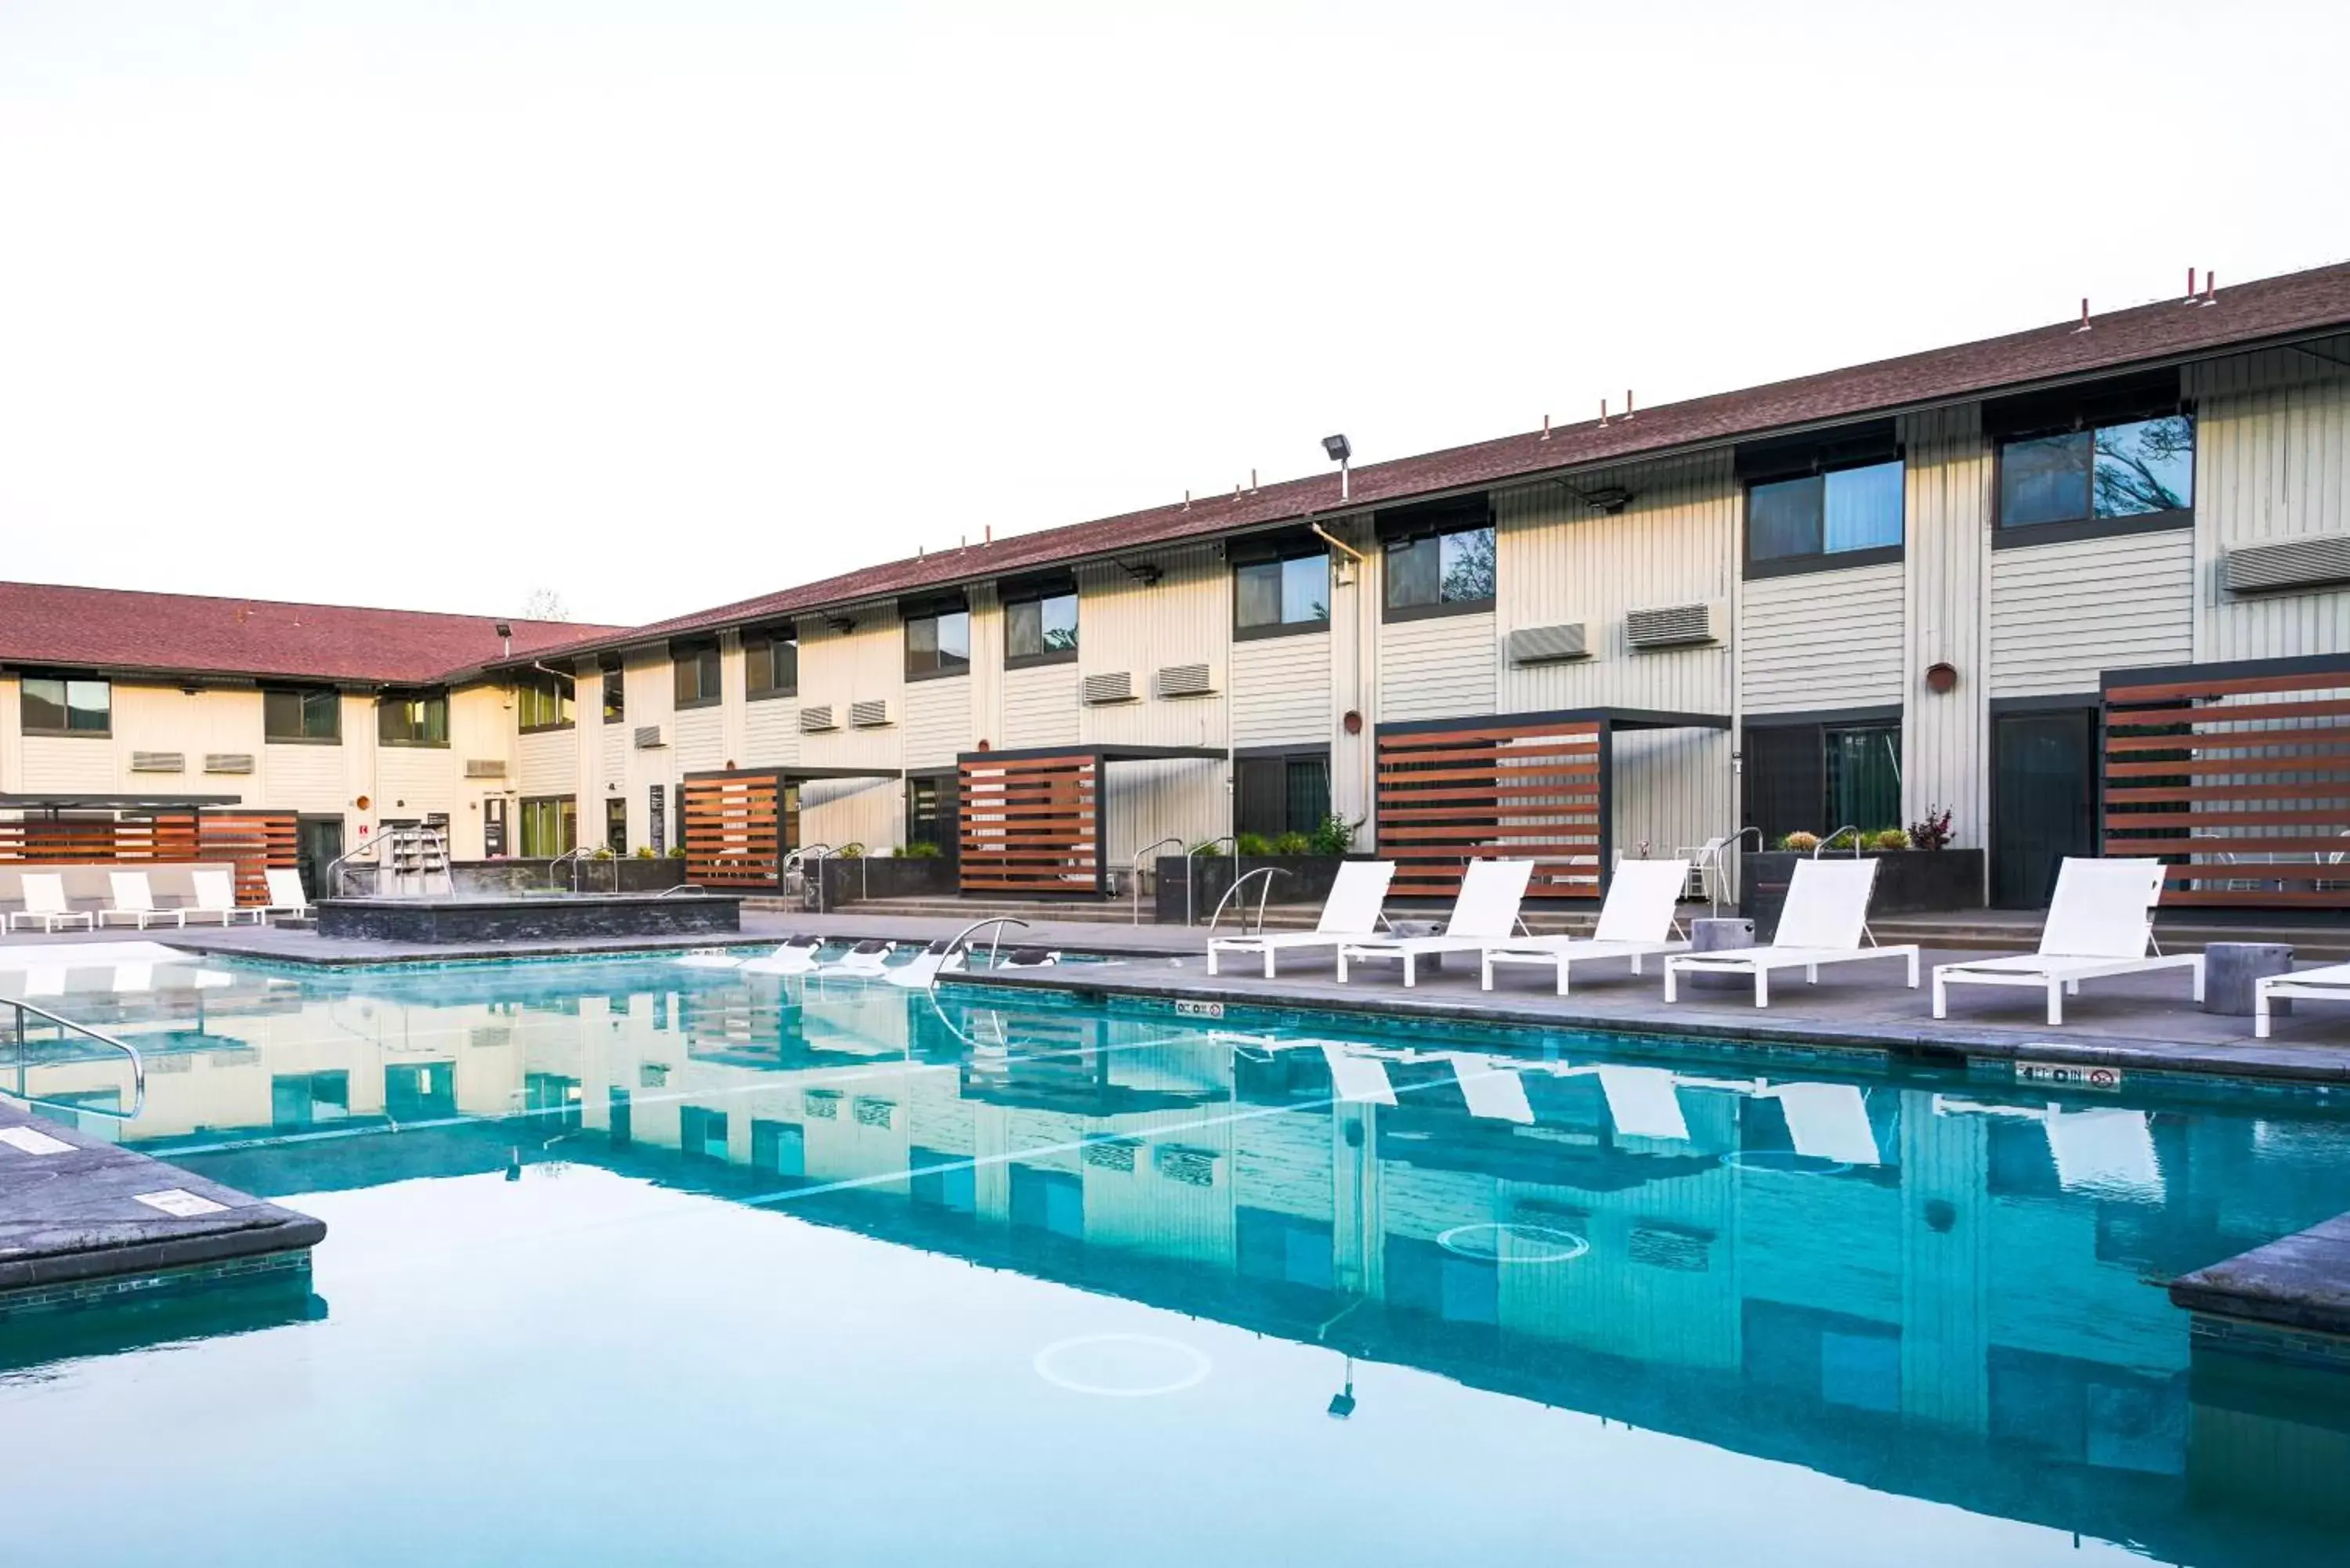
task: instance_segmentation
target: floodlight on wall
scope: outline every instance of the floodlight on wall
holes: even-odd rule
[[[494,623],[494,631],[502,640],[503,656],[510,657],[511,651],[512,627],[508,622],[501,620]]]
[[[1339,464],[1341,478],[1341,503],[1349,500],[1349,465],[1351,455],[1351,445],[1347,436],[1342,433],[1325,437],[1322,443],[1330,460]]]

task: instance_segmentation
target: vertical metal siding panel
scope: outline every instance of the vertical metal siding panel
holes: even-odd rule
[[[1752,580],[1744,588],[1744,708],[1753,713],[1898,703],[1904,693],[1905,562]]]
[[[900,785],[898,779],[886,777],[868,780],[813,781],[801,788],[802,843],[827,843],[837,847],[857,842],[874,851],[899,842]]]
[[[1104,770],[1101,792],[1103,864],[1123,877],[1139,848],[1169,836],[1180,837],[1187,846],[1222,836],[1231,830],[1231,803],[1225,784],[1225,764],[1220,759],[1115,762]]]
[[[1982,437],[1978,406],[1914,415],[1901,421],[1900,437],[1906,452],[1904,569],[1908,629],[1905,671],[1903,805],[1905,821],[1919,820],[1933,807],[1950,810],[1957,844],[1977,847],[1989,843],[1988,680],[1984,628],[1992,475],[1990,448]],[[1936,662],[1949,662],[1959,673],[1955,691],[1937,697],[1924,688],[1924,670]]]
[[[863,605],[854,609],[855,628],[842,634],[817,618],[801,622],[801,706],[831,704],[839,729],[800,737],[801,763],[811,767],[868,766],[896,771],[901,764],[907,691],[910,683],[905,680],[902,628],[894,605]],[[859,731],[847,724],[850,704],[872,699],[888,701],[894,723],[887,728]],[[968,675],[938,683],[962,688],[968,701]]]
[[[1153,553],[1147,558],[1164,574],[1157,584],[1145,586],[1115,563],[1080,568],[1080,674],[1130,672],[1139,701],[1081,710],[1079,733],[1085,744],[1225,745],[1224,697],[1162,700],[1154,692],[1154,672],[1162,666],[1205,661],[1230,678],[1230,581],[1220,547],[1193,546]]]
[[[2181,529],[1993,551],[1991,567],[1990,666],[1991,698],[2094,692],[2103,669],[2188,662],[2193,656],[2195,542],[2192,530]]]
[[[2335,588],[2237,597],[2222,587],[2223,558],[2230,550],[2293,538],[2350,532],[2343,504],[2350,481],[2350,372],[2324,358],[2291,350],[2271,350],[2193,367],[2187,384],[2197,403],[2197,658],[2213,660],[2290,657],[2350,648],[2350,591]],[[2350,359],[2350,337],[2313,346],[2340,358]]]
[[[1326,632],[1234,643],[1228,677],[1232,693],[1233,743],[1240,746],[1282,743],[1323,744],[1330,741],[1331,724],[1333,637]]]
[[[1543,483],[1498,493],[1497,687],[1502,712],[1612,707],[1729,716],[1732,655],[1725,644],[1636,653],[1625,639],[1625,614],[1633,608],[1728,599],[1736,566],[1738,493],[1727,455],[1712,454],[1694,460],[1630,465],[1575,481],[1580,491],[1617,484],[1633,494],[1624,512],[1611,516],[1590,510],[1557,484]],[[1657,856],[1733,829],[1736,808],[1731,739],[1726,731],[1621,731],[1616,735],[1611,829],[1617,851],[1636,855],[1644,840]],[[1512,630],[1583,621],[1592,657],[1567,663],[1518,667],[1506,662],[1506,637]]]

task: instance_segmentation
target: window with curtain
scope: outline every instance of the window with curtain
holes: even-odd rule
[[[1235,566],[1235,634],[1243,638],[1325,629],[1329,620],[1330,575],[1328,554],[1318,545],[1271,558],[1243,562]]]
[[[1378,523],[1384,547],[1383,571],[1385,619],[1393,620],[1456,613],[1472,613],[1492,607],[1497,589],[1496,535],[1489,500],[1482,494],[1380,513]]]
[[[2192,417],[2180,413],[2007,441],[2000,446],[2000,527],[2012,528],[2106,519],[2146,518],[2189,512],[2192,506],[2195,433]]]
[[[915,680],[960,675],[969,672],[971,649],[969,612],[966,607],[942,606],[909,614],[904,622],[907,678]]]
[[[1328,753],[1317,751],[1280,756],[1243,757],[1236,761],[1235,831],[1274,838],[1286,833],[1313,833],[1330,813]]]
[[[379,743],[392,746],[445,747],[449,744],[448,711],[449,702],[446,691],[384,692],[378,703]]]
[[[1006,667],[1038,665],[1075,660],[1078,650],[1078,599],[1074,585],[1058,585],[1047,589],[1009,590],[1004,604]]]
[[[525,857],[547,858],[569,853],[576,846],[576,802],[572,796],[525,798],[520,802],[521,854]]]
[[[271,689],[263,691],[265,740],[272,743],[336,743],[340,740],[341,694],[332,688]]]
[[[530,671],[520,680],[515,690],[518,727],[525,733],[573,727],[575,680],[542,671]]]
[[[616,668],[604,670],[601,675],[601,699],[602,721],[608,724],[624,722],[626,710],[624,671]]]
[[[21,680],[20,714],[22,732],[30,734],[101,738],[110,735],[110,681],[101,678],[47,673],[27,673]]]
[[[1781,561],[1898,547],[1903,543],[1905,465],[1899,460],[1752,484],[1748,493],[1749,561]]]

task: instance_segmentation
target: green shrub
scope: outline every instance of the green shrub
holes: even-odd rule
[[[1898,827],[1887,827],[1877,831],[1869,836],[1869,846],[1881,851],[1891,851],[1903,850],[1908,846],[1909,839],[1906,830]]]
[[[1786,834],[1780,841],[1779,847],[1783,850],[1800,853],[1810,853],[1821,846],[1818,835],[1801,830]]]
[[[1278,836],[1273,841],[1272,853],[1281,856],[1305,856],[1312,853],[1313,840],[1305,833],[1291,831]]]
[[[1244,857],[1262,857],[1273,853],[1271,841],[1262,835],[1253,833],[1243,833],[1236,836],[1236,854]]]
[[[1850,851],[1857,847],[1859,840],[1857,830],[1848,829],[1839,829],[1828,839],[1824,846],[1829,852]]]
[[[653,850],[648,846],[639,846],[633,853],[633,858],[649,860],[655,858]]]
[[[1309,836],[1309,853],[1324,856],[1343,856],[1352,849],[1355,831],[1360,823],[1349,824],[1343,818],[1334,814],[1326,815]]]
[[[942,851],[938,844],[928,842],[916,842],[905,846],[899,852],[900,857],[913,859],[935,859],[941,857]]]
[[[668,852],[669,858],[683,860],[686,857],[686,849],[681,844],[671,847]]]

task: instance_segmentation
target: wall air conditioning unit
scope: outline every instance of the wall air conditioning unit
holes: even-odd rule
[[[663,725],[657,724],[639,725],[634,728],[634,748],[642,750],[661,748],[669,742]]]
[[[887,727],[891,722],[888,701],[884,700],[867,700],[853,702],[850,706],[849,720],[852,727],[862,729]]]
[[[2223,570],[2225,587],[2230,593],[2246,594],[2350,584],[2350,535],[2336,535],[2303,538],[2230,550],[2224,555]]]
[[[205,755],[203,772],[209,774],[252,774],[255,771],[255,759],[252,753],[209,753]]]
[[[832,704],[801,706],[798,715],[799,730],[804,733],[816,733],[835,731],[839,728]]]
[[[1657,649],[1711,643],[1720,640],[1727,617],[1719,601],[1630,610],[1626,618],[1627,641],[1636,649]]]
[[[1197,663],[1159,668],[1156,675],[1157,694],[1163,699],[1196,697],[1212,695],[1218,691],[1214,666],[1205,663]]]
[[[1508,634],[1509,660],[1515,666],[1529,666],[1589,658],[1585,622],[1516,629]]]
[[[1102,673],[1086,676],[1081,682],[1081,701],[1087,705],[1103,705],[1135,701],[1131,671]]]
[[[501,759],[466,759],[464,776],[470,779],[492,779],[504,778],[506,774],[506,763]]]
[[[180,774],[185,770],[185,757],[183,753],[174,752],[133,751],[131,757],[130,772],[145,774]]]

